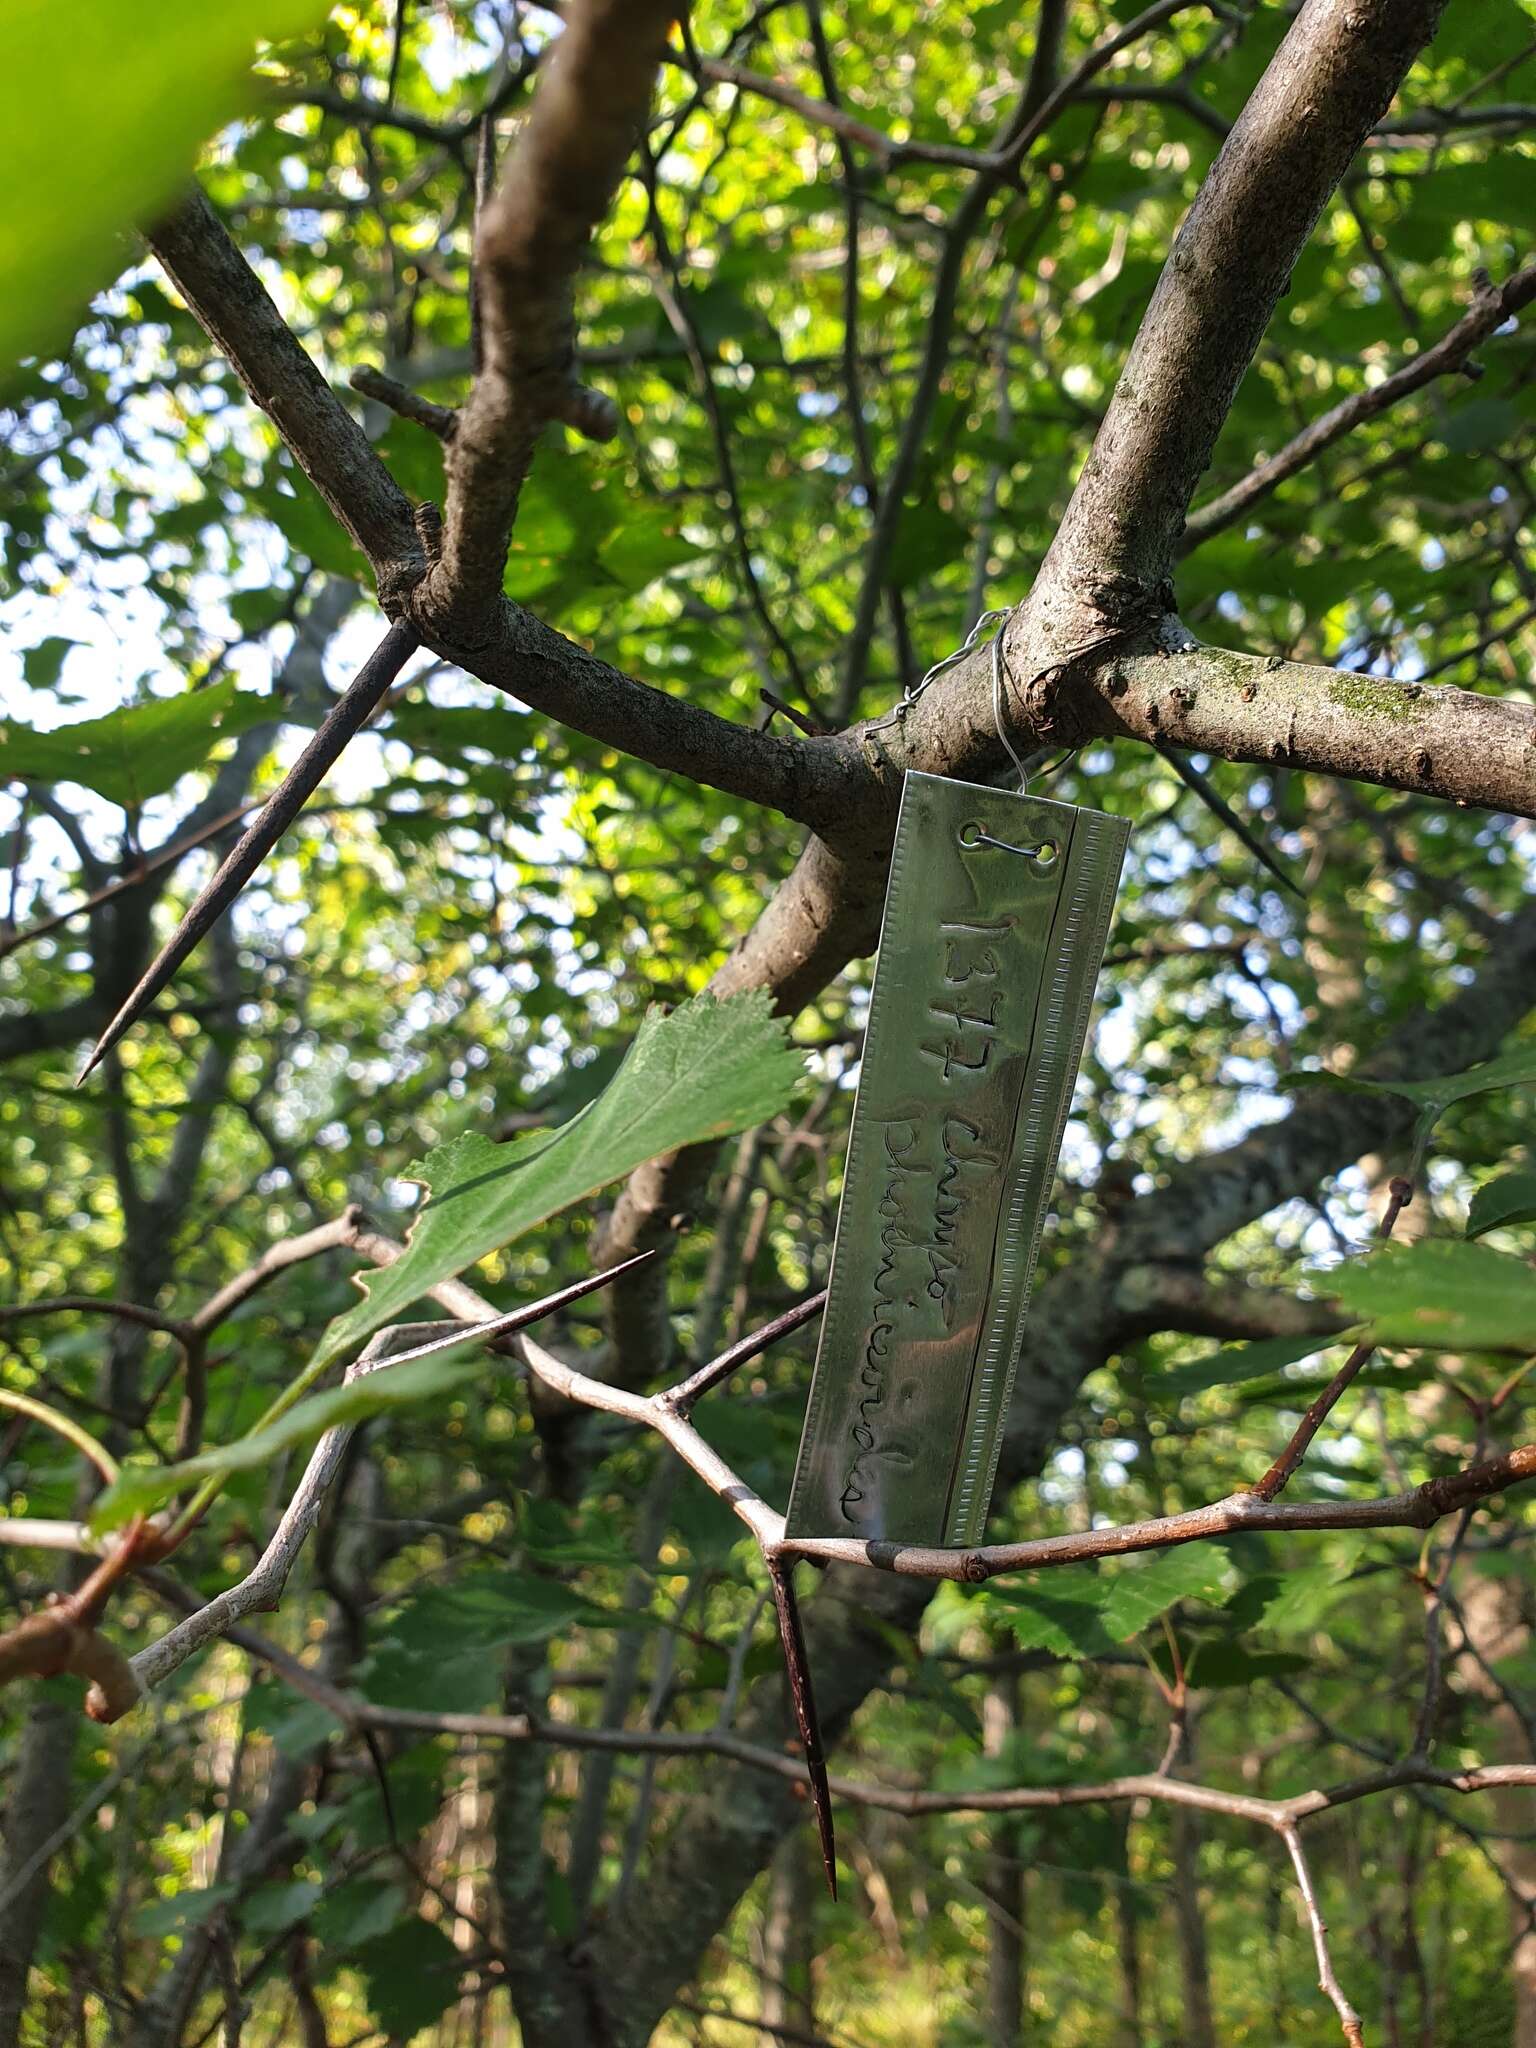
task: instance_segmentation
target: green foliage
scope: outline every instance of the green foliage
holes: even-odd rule
[[[149,1299],[189,1315],[235,1273],[357,1201],[395,1236],[433,1216],[401,1181],[423,1157],[482,1184],[512,1226],[606,1169],[577,1156],[649,1004],[702,991],[797,857],[784,821],[563,729],[443,669],[410,683],[350,749],[315,806],[125,1047],[120,1069],[75,1090],[79,1040],[206,871],[206,853],[10,950],[0,929],[0,1308],[54,1297]],[[1196,762],[1224,804],[1303,878],[1298,903],[1151,749],[1096,745],[1044,786],[1138,821],[1028,1334],[998,1540],[1135,1522],[1252,1485],[1351,1336],[1220,1342],[1357,1279],[1405,1347],[1366,1372],[1284,1496],[1325,1506],[1417,1485],[1475,1457],[1484,1400],[1522,1358],[1473,1342],[1529,1328],[1523,1283],[1347,1256],[1408,1161],[1391,1097],[1341,1095],[1291,1148],[1277,1077],[1318,1063],[1471,1066],[1500,925],[1532,893],[1529,834],[1472,811],[1332,782],[1283,763]],[[190,9],[148,10],[131,35],[32,4],[25,29],[66,45],[45,96],[18,65],[14,246],[53,215],[50,281],[13,264],[15,347],[54,345],[20,322],[120,276],[66,359],[11,384],[0,571],[11,661],[0,772],[0,918],[54,918],[269,778],[247,711],[290,750],[378,629],[361,564],[172,286],[127,242],[101,238],[171,197],[194,149],[238,103],[194,98],[166,47]],[[0,1768],[14,1782],[41,1726],[59,1816],[80,1815],[51,1869],[27,2026],[97,2048],[161,1991],[200,1924],[219,1937],[186,2038],[218,2038],[226,1938],[256,2042],[287,2038],[298,1963],[335,2043],[419,2029],[420,2048],[513,2024],[484,1932],[578,1944],[639,1929],[632,1967],[676,1953],[677,1869],[705,1889],[749,1861],[768,1780],[718,1758],[615,1759],[586,1904],[569,1881],[588,1788],[610,1759],[462,1736],[380,1731],[400,1845],[442,1891],[425,1896],[396,1853],[371,1760],[351,1729],[227,1640],[210,1645],[114,1730],[80,1719],[73,1676],[0,1692]],[[969,175],[859,151],[858,278],[849,279],[849,211],[836,149],[792,109],[666,68],[656,197],[709,392],[658,307],[650,195],[630,179],[581,269],[576,328],[582,375],[616,399],[620,438],[600,449],[551,429],[534,456],[506,583],[604,661],[741,725],[767,686],[800,711],[834,702],[880,485],[912,418],[939,253]],[[776,1744],[787,1728],[762,1567],[729,1507],[614,1420],[536,1400],[520,1374],[425,1360],[436,1390],[361,1416],[335,1491],[274,1612],[250,1619],[278,1649],[361,1696],[412,1713],[526,1713]],[[1198,1733],[1192,1769],[1267,1796],[1354,1776],[1412,1743],[1425,1665],[1421,1567],[1438,1568],[1455,1523],[1361,1540],[1300,1532],[943,1590],[923,1606],[909,1582],[855,1582],[850,1636],[836,1585],[800,1574],[826,1698],[863,1701],[837,1738],[833,1769],[908,1786],[1085,1785],[1162,1754],[1167,1712],[1148,1666],[1187,1674]],[[1185,8],[1095,81],[1175,91],[1066,107],[961,260],[956,324],[895,532],[888,600],[854,710],[883,719],[929,662],[963,641],[977,603],[1010,603],[1048,547],[1179,220],[1288,21],[1286,8]],[[1218,2037],[1311,2045],[1338,2039],[1276,1845],[1235,1820],[1093,1806],[1020,1816],[841,1814],[848,1883],[796,1916],[815,1978],[807,2033],[879,2047],[984,2048],[987,1952],[1006,1925],[981,1893],[1020,1876],[1028,2033],[1097,2048],[1129,2026],[1129,1944],[1147,2048],[1187,2033],[1178,1888],[1202,1910]],[[360,0],[264,61],[275,90],[210,142],[198,175],[332,389],[380,360],[444,403],[460,403],[469,363],[467,120],[500,94],[505,146],[537,88],[499,24],[527,24],[531,54],[547,12]],[[1475,389],[1447,378],[1368,423],[1177,566],[1179,612],[1203,639],[1339,665],[1340,719],[1378,714],[1382,674],[1528,694],[1535,401],[1529,315],[1483,344]],[[1359,154],[1350,195],[1326,208],[1217,445],[1202,498],[1422,349],[1528,256],[1530,132],[1461,126]],[[1307,1831],[1322,1910],[1368,2037],[1508,2043],[1507,1897],[1490,1860],[1522,1817],[1455,1799],[1454,1821],[1404,1792]],[[753,1138],[724,1146],[669,1260],[670,1371],[758,1324],[826,1278],[869,966],[858,960],[793,1023],[811,1085],[738,1102]],[[893,135],[988,146],[1034,59],[1037,9],[853,0],[823,11],[843,103]],[[174,1339],[80,1312],[4,1324],[4,1382],[121,1435],[130,1472],[177,1460],[187,1387]],[[339,1250],[274,1273],[211,1334],[198,1446],[247,1446],[322,1334],[366,1314]],[[1440,1119],[1408,1221],[1528,1254],[1529,1095],[1490,1062]],[[171,1569],[206,1600],[231,1585],[268,1538],[306,1455],[302,1433],[337,1410],[291,1408],[239,1461]],[[1452,7],[1398,101],[1404,112],[1536,98],[1535,19],[1517,0]],[[781,1505],[794,1457],[814,1334],[779,1346],[698,1410],[698,1426],[749,1486]],[[499,1244],[441,1221],[499,1307],[589,1272],[608,1194],[552,1213]],[[821,97],[804,8],[723,8],[700,0],[696,46]],[[1462,1613],[1510,1602],[1531,1577],[1529,1500],[1518,1488],[1467,1529],[1452,1579]],[[6,1431],[0,1495],[12,1518],[75,1519],[81,1475],[70,1450],[41,1429]],[[765,1886],[744,1889],[686,1996],[745,2018],[759,2012]],[[1500,1755],[1505,1719],[1450,1626],[1436,1758]],[[184,48],[222,46],[230,85],[279,22],[239,4],[204,9]],[[627,1370],[605,1296],[576,1305],[547,1336],[589,1371]],[[394,419],[376,445],[412,498],[442,503],[439,443]],[[177,1616],[147,1581],[123,1589],[103,1630],[128,1652]],[[1067,9],[1062,67],[1138,11],[1138,0]],[[60,1584],[59,1559],[6,1545],[10,1599],[28,1608]],[[229,1896],[229,1860],[281,1819],[282,1866]],[[742,558],[807,679],[804,697],[761,628]],[[741,2037],[735,2022],[662,2020],[657,2046]],[[1528,1718],[1530,1646],[1497,1660]],[[858,411],[843,381],[850,287],[857,305]],[[132,719],[168,706],[193,722],[133,739]],[[1409,1080],[1409,1116],[1436,1109],[1444,1079]],[[735,497],[724,489],[709,397],[731,440]]]
[[[1536,1351],[1536,1274],[1524,1261],[1488,1247],[1460,1241],[1427,1240],[1407,1245],[1390,1245],[1317,1279],[1351,1310],[1369,1321],[1372,1336],[1380,1344],[1416,1345],[1438,1350]]]
[[[273,1422],[227,1444],[172,1465],[134,1465],[125,1467],[117,1480],[99,1496],[92,1509],[92,1527],[99,1532],[110,1530],[202,1480],[265,1467],[291,1447],[307,1444],[326,1430],[440,1397],[484,1374],[484,1365],[462,1357],[478,1341],[471,1335],[435,1356],[379,1368],[355,1380],[297,1404]]]
[[[328,1330],[318,1355],[321,1364],[341,1356],[443,1280],[455,1276],[556,1213],[661,1153],[728,1134],[771,1116],[784,1106],[804,1070],[764,992],[753,991],[720,1000],[704,995],[671,1012],[648,1011],[624,1063],[603,1093],[553,1133],[536,1133],[506,1147],[469,1132],[429,1155],[411,1173],[429,1192],[429,1200],[411,1232],[406,1254],[367,1282],[367,1299]]]
[[[323,0],[225,0],[213,7],[196,0],[161,0],[126,29],[120,9],[109,0],[75,0],[66,8],[47,0],[15,0],[8,12],[6,62],[0,96],[0,168],[9,190],[27,199],[9,208],[0,235],[0,266],[8,282],[0,319],[0,367],[63,339],[87,292],[107,283],[126,257],[122,234],[171,200],[202,142],[253,97],[248,70],[256,39],[288,36],[313,24],[324,12]]]
[[[1149,1390],[1154,1398],[1176,1400],[1211,1388],[1271,1377],[1289,1366],[1313,1356],[1330,1343],[1349,1340],[1349,1333],[1330,1338],[1311,1334],[1263,1339],[1244,1344],[1225,1346],[1159,1376]]]
[[[1527,1170],[1501,1176],[1477,1190],[1470,1207],[1466,1230],[1468,1239],[1475,1239],[1493,1230],[1536,1221],[1536,1172]]]
[[[1291,1074],[1282,1078],[1288,1086],[1326,1087],[1345,1092],[1363,1092],[1395,1096],[1412,1102],[1420,1109],[1412,1140],[1415,1168],[1422,1159],[1435,1126],[1450,1106],[1489,1091],[1508,1089],[1529,1090],[1536,1082],[1536,1046],[1522,1046],[1466,1071],[1422,1081],[1392,1079],[1384,1081],[1322,1071]]]
[[[0,721],[0,775],[46,784],[72,782],[93,790],[127,810],[135,810],[203,764],[218,742],[271,719],[273,708],[268,700],[238,689],[232,679],[175,696],[150,698],[102,717],[66,724],[42,733],[13,720]]]

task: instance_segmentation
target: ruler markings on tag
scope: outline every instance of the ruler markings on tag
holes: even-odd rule
[[[962,1545],[978,1539],[989,1502],[1044,1217],[1088,1021],[1129,826],[1098,813],[914,773],[904,789],[834,1245],[832,1280],[786,1525],[791,1533]],[[1047,837],[1058,844],[1055,862],[1033,860],[1026,849]]]
[[[1043,1035],[1033,1049],[1027,1126],[1037,1137],[1015,1180],[1006,1221],[1004,1281],[992,1305],[986,1355],[957,1455],[958,1477],[945,1541],[958,1546],[979,1542],[996,1475],[1006,1411],[1021,1349],[1027,1303],[1038,1262],[1044,1216],[1070,1111],[1114,901],[1114,888],[1127,834],[1119,822],[1080,812],[1074,821],[1065,923],[1058,946],[1054,926],[1050,944],[1052,971]],[[1072,963],[1087,957],[1096,971],[1077,980],[1077,998],[1068,1024],[1063,1017],[1073,994]],[[1033,1230],[1025,1235],[1032,1199],[1037,1212]],[[1048,1132],[1045,1125],[1055,1091],[1055,1114]],[[1018,1307],[1013,1307],[1013,1283],[1017,1282]]]

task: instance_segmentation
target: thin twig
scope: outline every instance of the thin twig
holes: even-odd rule
[[[1374,1354],[1376,1346],[1373,1340],[1356,1345],[1338,1372],[1308,1408],[1287,1446],[1254,1488],[1255,1495],[1262,1501],[1273,1501],[1294,1474],[1321,1426],[1362,1368]],[[1378,1236],[1381,1241],[1390,1239],[1400,1214],[1413,1200],[1413,1184],[1400,1176],[1390,1182],[1389,1203],[1382,1216]]]
[[[819,1314],[825,1307],[828,1290],[822,1289],[763,1326],[745,1336],[660,1396],[679,1416],[686,1417],[698,1399],[743,1365],[772,1347]]]
[[[1278,1830],[1291,1856],[1299,1891],[1311,1931],[1319,1974],[1319,1987],[1331,2001],[1338,2014],[1346,2042],[1353,2048],[1363,2048],[1364,2040],[1362,2021],[1339,1984],[1328,1949],[1326,1923],[1322,1916],[1298,1832],[1293,1825]]]

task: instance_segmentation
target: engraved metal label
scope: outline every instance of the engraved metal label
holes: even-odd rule
[[[1083,809],[910,771],[901,803],[835,1243],[831,1283],[787,1519],[790,1536],[840,1535],[917,1544],[975,1544],[987,1513],[1045,1211],[1076,1077],[1128,834],[1128,821]]]

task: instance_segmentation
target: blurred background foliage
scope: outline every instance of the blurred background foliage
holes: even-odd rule
[[[2,502],[6,701],[0,802],[0,1306],[65,1296],[139,1300],[184,1314],[273,1243],[359,1202],[398,1234],[410,1221],[409,1165],[436,1142],[563,1121],[608,1079],[646,1004],[697,992],[795,857],[790,827],[554,727],[422,656],[217,940],[87,1088],[70,1087],[78,1053],[195,889],[237,812],[270,787],[370,644],[359,560],[155,269],[128,251],[61,356],[12,374]],[[624,421],[607,449],[551,432],[523,500],[506,588],[623,669],[749,723],[770,692],[810,718],[880,711],[990,605],[1019,599],[1048,543],[1180,216],[1292,15],[1267,4],[1187,8],[1146,35],[1054,121],[965,248],[948,332],[934,321],[935,274],[970,171],[861,149],[763,96],[669,66],[642,164],[595,243],[580,289],[580,353]],[[55,1855],[23,2041],[209,2040],[237,1984],[247,2043],[509,2043],[507,1871],[542,1840],[544,1904],[558,1942],[634,1895],[710,1774],[700,1762],[538,1753],[531,1837],[496,1848],[516,1791],[493,1745],[447,1736],[392,1744],[387,1761],[401,1860],[363,1748],[235,1648],[214,1648],[111,1732],[81,1722],[73,1679],[3,1694],[0,1765],[52,1758],[68,1828]],[[1278,1077],[1321,1057],[1338,1068],[1461,990],[1531,880],[1530,826],[1289,772],[1200,763],[1305,894],[1287,894],[1157,754],[1128,744],[1065,762],[1048,789],[1136,819],[1105,989],[1042,1263],[1059,1270],[1170,1171],[1285,1113]],[[745,2018],[834,2043],[1319,2043],[1337,2038],[1276,1844],[1233,1822],[1134,1806],[990,1821],[843,1811],[844,1899],[819,1898],[798,1835],[744,1896],[656,2038],[739,2043]],[[513,1378],[368,1429],[269,1635],[382,1703],[467,1711],[525,1698],[553,1718],[707,1730],[777,1658],[756,1553],[720,1504],[600,1418],[554,1429]],[[839,1748],[841,1771],[928,1787],[1096,1779],[1156,1762],[1165,1717],[1149,1661],[1193,1658],[1196,1773],[1282,1796],[1406,1747],[1424,1678],[1420,1544],[1404,1537],[1226,1544],[1128,1641],[1059,1589],[942,1590]],[[465,391],[475,121],[487,105],[510,130],[559,17],[515,0],[359,0],[263,56],[252,112],[207,147],[204,186],[332,384],[379,365],[447,403]],[[1536,360],[1528,321],[1480,349],[1481,378],[1442,380],[1359,431],[1183,563],[1180,610],[1202,636],[1270,653],[1526,696],[1536,599],[1530,476]],[[1322,220],[1218,446],[1208,494],[1449,328],[1482,269],[1499,281],[1530,254],[1536,13],[1526,0],[1461,0]],[[1536,1896],[1529,1804],[1402,1793],[1342,1812],[1309,1835],[1338,1958],[1384,2042],[1520,2042],[1509,1891]],[[1234,1331],[1152,1319],[1081,1386],[1041,1472],[997,1501],[999,1537],[1198,1504],[1263,1470],[1324,1370],[1314,1359],[1233,1384],[1174,1378]],[[862,964],[795,1021],[810,1073],[792,1111],[733,1145],[673,1265],[678,1350],[701,1356],[825,1279],[869,974]],[[1037,10],[860,0],[822,9],[830,85],[800,5],[700,4],[689,49],[840,102],[887,135],[984,148],[1029,71]],[[1508,1360],[1387,1354],[1295,1489],[1297,1498],[1383,1493],[1468,1461]],[[1528,1631],[1530,1507],[1517,1494],[1466,1539],[1443,1755],[1529,1758],[1536,1662]],[[170,1454],[182,1395],[169,1339],[95,1314],[0,1323],[0,1373],[131,1450]],[[338,1256],[288,1271],[217,1332],[205,1434],[220,1443],[247,1426],[354,1292]],[[1220,1248],[1211,1278],[1254,1283],[1315,1318],[1301,1275],[1365,1240],[1395,1157],[1288,1196]],[[711,1401],[704,1430],[771,1499],[786,1496],[811,1352],[797,1340]],[[1530,1160],[1529,1100],[1493,1094],[1450,1113],[1412,1228],[1458,1235],[1477,1186]],[[294,1462],[238,1476],[179,1569],[205,1598],[249,1566],[297,1476]],[[844,670],[877,488],[916,412],[920,429],[868,671],[847,703]],[[595,1211],[575,1209],[479,1269],[485,1291],[510,1305],[586,1268]],[[80,1474],[55,1437],[17,1423],[0,1436],[7,1513],[75,1514]],[[439,449],[423,429],[364,406],[387,460],[413,496],[438,495]],[[47,1554],[0,1547],[11,1609],[61,1583]],[[1067,10],[1068,65],[1136,11],[1082,0]],[[154,1596],[135,1587],[110,1622],[130,1648],[166,1625]],[[601,1311],[585,1303],[561,1322],[562,1348],[596,1351]]]

